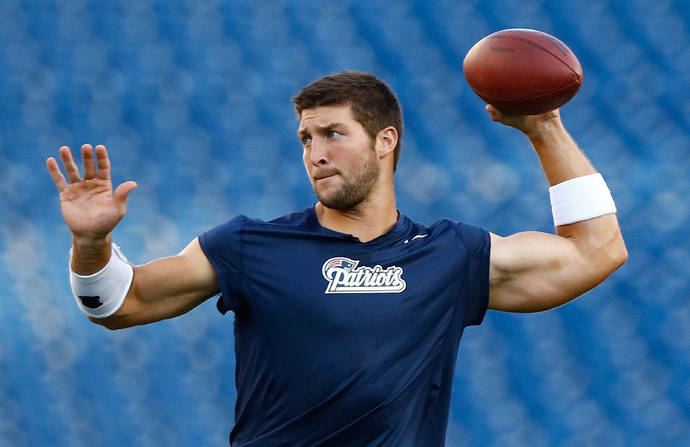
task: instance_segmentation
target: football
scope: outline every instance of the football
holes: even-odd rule
[[[509,114],[532,115],[544,113],[559,108],[570,100],[578,91],[582,83],[583,77],[581,64],[573,52],[560,40],[544,32],[528,29],[507,29],[490,34],[475,44],[468,52],[463,62],[464,75],[471,89],[484,101]]]

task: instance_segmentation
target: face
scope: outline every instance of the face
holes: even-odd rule
[[[353,118],[349,105],[332,105],[303,110],[298,133],[304,149],[303,160],[318,200],[326,207],[341,210],[347,210],[356,208],[370,198],[379,178],[379,168],[375,145],[376,141],[368,135],[360,123]]]

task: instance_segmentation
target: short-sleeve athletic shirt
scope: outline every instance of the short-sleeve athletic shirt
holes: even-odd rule
[[[451,391],[459,341],[466,326],[480,324],[488,307],[490,237],[487,231],[468,224],[443,220],[426,227],[401,215],[391,231],[365,244],[353,236],[326,229],[319,224],[313,207],[266,222],[239,216],[201,235],[200,244],[217,273],[221,291],[217,306],[221,312],[234,311],[237,397],[235,423],[230,435],[231,447],[318,446],[341,447],[437,447],[445,444]]]

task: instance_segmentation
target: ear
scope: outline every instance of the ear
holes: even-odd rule
[[[398,142],[398,133],[394,126],[388,126],[380,131],[377,135],[376,143],[376,147],[379,158],[383,158],[388,155],[393,153]]]

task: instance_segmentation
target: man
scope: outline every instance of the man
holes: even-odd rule
[[[528,231],[503,238],[468,224],[442,220],[427,228],[397,212],[393,180],[403,131],[402,114],[398,100],[386,84],[370,74],[348,71],[315,80],[294,98],[305,167],[319,202],[312,207],[265,223],[241,215],[193,240],[179,255],[132,267],[112,242],[110,233],[125,214],[127,196],[137,185],[129,180],[112,191],[106,147],[82,147],[84,170],[82,178],[67,146],[59,149],[68,179],[62,175],[55,159],[49,158],[46,165],[60,192],[62,214],[73,234],[71,283],[79,306],[93,322],[113,329],[145,324],[181,315],[219,292],[218,310],[235,312],[238,399],[235,425],[230,436],[231,446],[444,446],[457,347],[465,325],[480,324],[487,308],[515,312],[536,312],[562,305],[600,283],[626,260],[627,253],[615,215],[615,205],[604,182],[563,127],[558,110],[538,116],[508,116],[488,105],[491,119],[521,130],[531,141],[550,184],[556,235]]]

